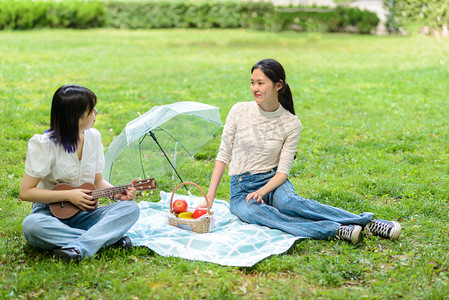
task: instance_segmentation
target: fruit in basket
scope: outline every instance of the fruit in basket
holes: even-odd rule
[[[185,211],[187,212],[183,212],[179,213],[178,218],[188,219],[192,219],[194,218],[193,216],[193,212],[189,211]]]
[[[186,212],[188,206],[186,201],[181,199],[178,199],[173,202],[173,210],[175,213],[179,213]]]
[[[193,218],[196,219],[207,213],[207,209],[203,208],[197,208],[193,213]]]

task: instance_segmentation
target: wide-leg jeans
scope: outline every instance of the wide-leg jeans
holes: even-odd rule
[[[76,215],[69,219],[61,220],[53,216],[49,208],[48,204],[35,203],[31,214],[24,219],[22,226],[25,237],[31,245],[42,249],[69,248],[74,247],[80,251],[82,257],[92,257],[101,247],[111,245],[118,241],[134,224],[138,219],[140,211],[139,207],[135,201],[119,201],[89,212],[81,211]]]
[[[266,173],[252,174],[248,172],[238,175],[231,176],[230,199],[230,211],[244,222],[266,226],[272,228],[281,230],[296,236],[325,240],[335,238],[339,227],[342,225],[354,224],[363,226],[369,223],[373,217],[373,213],[364,213],[357,215],[338,208],[323,204],[313,200],[303,198],[295,193],[295,189],[288,179],[283,184],[263,198],[265,204],[262,204],[253,199],[247,202],[245,197],[250,193],[256,191],[265,185],[276,173],[276,168]]]

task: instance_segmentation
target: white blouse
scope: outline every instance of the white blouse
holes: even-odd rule
[[[249,172],[252,174],[266,172],[278,166],[277,172],[284,173],[289,175],[290,171],[300,138],[301,128],[301,123],[297,116],[292,114],[281,106],[275,112],[267,112],[261,109],[254,100],[253,102],[240,102],[235,104],[231,109],[227,117],[222,136],[222,140],[216,160],[221,161],[227,164],[230,160],[228,174],[231,175],[237,175]]]
[[[50,133],[45,133],[42,135],[36,134],[29,140],[25,166],[25,172],[30,176],[41,179],[38,185],[39,188],[47,189],[51,189],[57,184],[64,183],[76,186],[80,186],[84,183],[90,183],[94,184],[96,173],[102,173],[104,166],[104,149],[101,140],[101,135],[97,129],[92,128],[84,132],[84,144],[83,148],[82,159],[80,160],[75,152],[71,153],[66,152],[61,145],[56,145],[50,138]]]

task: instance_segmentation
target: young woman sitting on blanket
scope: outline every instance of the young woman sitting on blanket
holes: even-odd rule
[[[251,70],[251,90],[255,101],[236,103],[231,109],[227,117],[207,196],[208,200],[212,203],[225,169],[229,163],[228,173],[231,177],[230,196],[230,211],[245,222],[262,225],[281,230],[296,236],[325,240],[337,238],[356,244],[361,240],[363,227],[366,235],[375,235],[394,240],[399,237],[401,230],[400,224],[396,222],[373,218],[373,214],[368,212],[357,215],[338,208],[322,204],[316,201],[303,198],[295,193],[295,189],[288,179],[289,174],[297,149],[300,138],[301,124],[295,113],[291,91],[286,81],[285,72],[281,64],[273,59],[265,59],[256,63]]]
[[[96,202],[91,195],[91,190],[78,187],[83,184],[92,184],[98,189],[110,189],[115,194],[113,186],[103,179],[104,155],[99,131],[93,128],[98,112],[95,108],[97,97],[90,89],[74,85],[67,85],[59,88],[55,93],[52,101],[50,127],[44,134],[36,134],[29,141],[24,174],[20,189],[20,199],[34,203],[31,214],[26,217],[22,224],[24,235],[31,245],[39,248],[53,250],[56,256],[68,261],[78,261],[86,257],[92,257],[101,247],[110,246],[128,248],[132,246],[130,238],[124,235],[138,219],[140,211],[136,202],[132,201],[136,195],[136,189],[131,186],[124,193],[114,195],[116,199],[125,200],[95,209]],[[79,208],[80,212],[70,218],[60,220],[51,213],[50,204],[63,201]],[[69,184],[76,188],[64,190],[55,190],[54,187],[60,183]]]

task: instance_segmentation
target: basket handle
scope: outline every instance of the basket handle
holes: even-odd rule
[[[181,187],[185,185],[192,185],[199,189],[206,201],[207,205],[207,210],[209,215],[210,215],[214,214],[210,211],[210,204],[206,196],[206,195],[200,186],[192,182],[182,182],[176,187],[172,193],[170,200],[170,213],[174,213],[173,212],[172,204],[174,196],[177,190]]]

